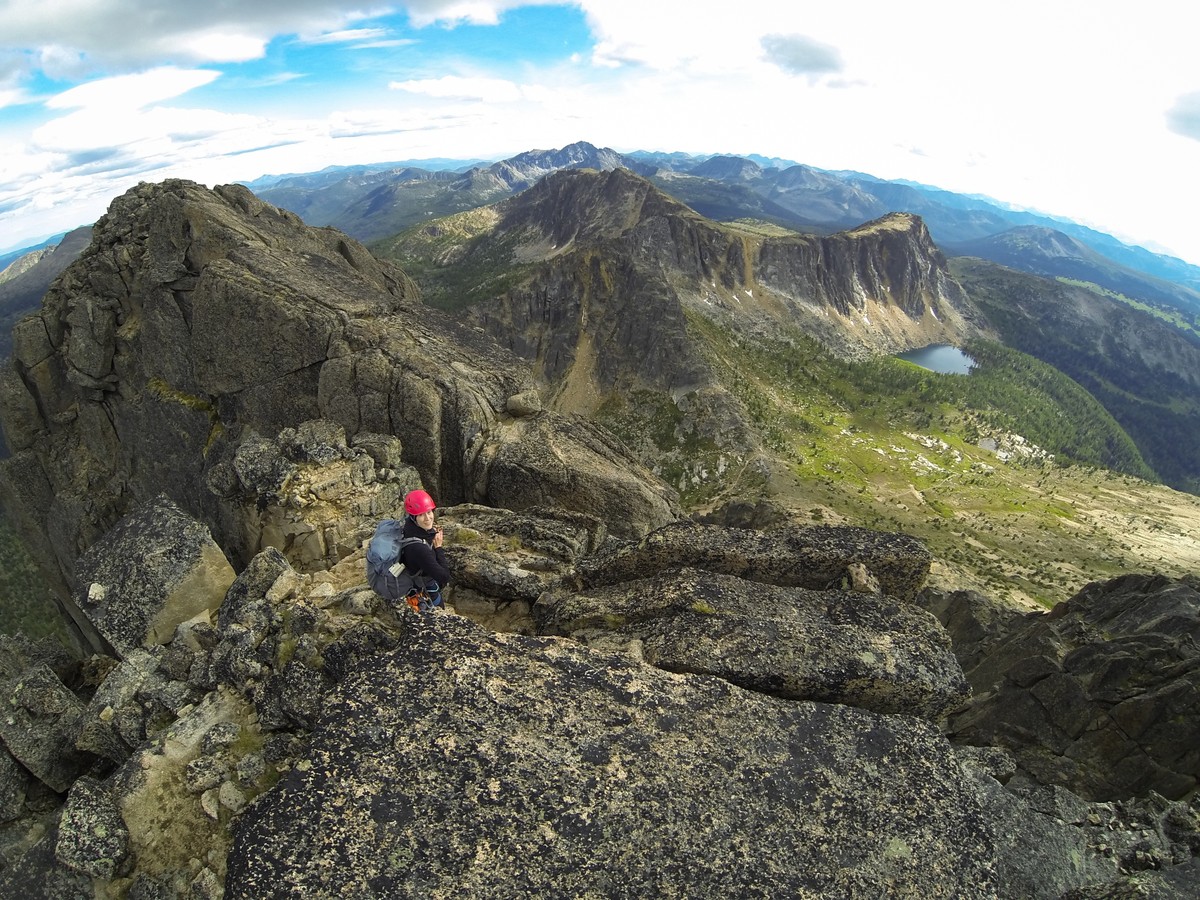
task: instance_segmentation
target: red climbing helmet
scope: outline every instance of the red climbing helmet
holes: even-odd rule
[[[405,496],[404,507],[407,513],[416,516],[434,510],[436,506],[430,494],[423,490],[419,489],[410,492]]]

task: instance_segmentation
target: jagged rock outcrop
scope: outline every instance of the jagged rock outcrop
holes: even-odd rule
[[[279,533],[278,524],[245,505],[263,498],[256,481],[277,477],[277,493],[292,474],[287,464],[262,472],[261,441],[279,443],[282,456],[298,445],[292,429],[321,419],[341,427],[351,447],[360,435],[392,435],[400,441],[395,452],[444,505],[465,500],[519,507],[552,499],[557,507],[610,515],[612,532],[634,537],[679,515],[673,496],[600,432],[542,410],[514,418],[506,402],[535,388],[526,367],[478,333],[417,304],[411,280],[337,231],[305,228],[295,216],[263,203],[242,187],[203,188],[187,181],[140,186],[116,200],[95,227],[92,245],[47,293],[42,309],[14,328],[14,365],[0,387],[6,431],[15,453],[0,475],[5,507],[27,536],[36,557],[60,576],[65,591],[76,587],[75,560],[136,503],[162,493],[204,523],[239,568]],[[350,453],[342,460],[351,468],[367,457]],[[556,453],[541,450],[551,432]],[[326,559],[338,552],[327,545],[317,548]],[[377,473],[362,473],[361,482],[380,481]],[[290,464],[313,463],[293,452]]]
[[[1153,792],[1177,799],[1194,793],[1200,773],[1200,592],[1194,582],[1172,580],[1161,576],[1133,575],[1090,585],[1049,612],[997,622],[1000,630],[990,631],[987,646],[964,659],[964,669],[976,692],[969,706],[948,720],[948,734],[963,743],[1001,746],[1010,749],[1022,769],[1041,782],[1066,786],[1080,795],[1097,800],[1120,800]],[[949,620],[955,638],[964,631]],[[970,595],[958,595],[959,602],[971,603]],[[971,617],[960,616],[958,622],[971,623]]]
[[[181,623],[217,611],[236,575],[232,567],[207,530],[163,496],[132,510],[82,556],[78,566],[80,586],[75,605],[84,613],[83,621],[95,628],[108,647],[121,656],[146,644],[162,644],[170,640]],[[143,554],[142,549],[152,545],[156,552]]]
[[[62,681],[50,667],[43,663],[31,665],[18,672],[5,673],[0,709],[0,739],[9,754],[31,775],[56,792],[64,792],[76,778],[88,770],[91,759],[75,750],[74,741],[86,706]]]
[[[607,541],[607,530],[600,519],[583,513],[568,513],[552,508],[532,508],[523,513],[468,504],[447,509],[439,520],[447,535],[446,553],[454,576],[456,608],[463,610],[461,598],[465,590],[501,603],[520,601],[531,607],[544,592],[556,586],[574,570],[577,560],[599,549]]]
[[[1014,764],[1005,752],[994,749],[980,752],[960,747],[960,761],[975,781],[986,816],[1002,839],[997,846],[998,898],[1060,898],[1064,900],[1091,898],[1146,897],[1180,900],[1195,896],[1200,883],[1200,801],[1172,802],[1154,793],[1142,799],[1109,803],[1089,803],[1062,787],[1042,785],[1013,772]]]
[[[4,799],[2,822],[10,821],[20,815],[29,794],[37,792],[36,783],[56,792],[65,791],[76,777],[87,771],[93,759],[85,753],[79,752],[74,743],[86,705],[74,690],[81,685],[79,662],[50,638],[31,644],[20,637],[0,636],[0,769],[5,778],[0,794]]]
[[[930,556],[922,544],[906,536],[845,527],[778,528],[765,532],[678,522],[655,531],[640,541],[603,548],[580,559],[560,591],[548,591],[540,597],[532,612],[540,634],[568,635],[597,647],[622,648],[667,671],[713,674],[750,689],[795,700],[816,700],[858,706],[882,713],[903,713],[937,719],[962,704],[969,690],[943,630],[932,616],[906,601],[919,590],[929,570]]]

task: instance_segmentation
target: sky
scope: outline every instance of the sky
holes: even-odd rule
[[[349,4],[296,0],[212,0],[194,5],[167,0],[0,0],[0,254],[97,220],[113,198],[139,183],[184,177],[209,186],[344,165],[442,158],[493,160],[582,141],[624,152],[648,150],[775,157],[821,168],[913,181],[1070,219],[1200,266],[1200,65],[1194,15],[1180,0],[975,0],[857,0],[853,3],[800,0],[450,0]]]

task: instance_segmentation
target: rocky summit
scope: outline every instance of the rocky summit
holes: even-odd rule
[[[1200,805],[1196,800],[1196,583],[1147,575],[1093,584],[1051,612],[1023,613],[972,593],[927,588],[932,556],[919,541],[902,534],[761,518],[762,530],[689,521],[672,492],[599,425],[545,408],[533,367],[479,330],[423,307],[408,276],[334,230],[310,228],[237,186],[210,190],[178,180],[131,190],[95,225],[93,243],[14,332],[14,361],[0,388],[0,411],[14,451],[0,472],[5,504],[56,587],[78,647],[0,637],[0,896],[33,898],[648,897],[1192,898],[1200,894]],[[391,608],[366,585],[365,546],[378,519],[397,514],[404,492],[420,485],[435,495],[453,577],[445,614]]]

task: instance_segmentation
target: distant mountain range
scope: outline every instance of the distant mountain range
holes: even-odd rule
[[[1034,274],[1069,277],[1182,313],[1194,326],[1200,323],[1200,267],[1121,242],[1114,237],[1064,219],[1010,209],[997,202],[904,181],[888,181],[858,172],[823,170],[786,161],[726,156],[700,157],[682,153],[635,152],[627,155],[581,142],[556,150],[534,150],[485,166],[467,163],[434,171],[406,163],[388,167],[329,169],[317,174],[249,181],[248,186],[265,200],[295,211],[311,225],[331,225],[367,243],[392,235],[416,223],[490,203],[527,188],[553,170],[576,168],[626,168],[643,176],[701,214],[720,222],[752,217],[800,231],[825,234],[850,228],[891,212],[908,212],[921,216],[934,240],[948,255],[974,255]],[[1030,227],[1063,235],[1058,240],[1029,240]]]
[[[1112,236],[1064,219],[1008,208],[999,202],[906,181],[887,181],[861,172],[823,170],[785,160],[755,156],[696,156],[688,153],[638,151],[626,155],[581,141],[555,150],[532,150],[501,161],[439,158],[330,168],[314,173],[269,176],[246,183],[260,198],[299,214],[309,225],[331,225],[368,244],[395,234],[415,224],[488,204],[526,189],[553,170],[587,168],[603,171],[621,167],[648,178],[667,193],[716,222],[753,218],[803,232],[827,234],[853,227],[893,211],[920,215],[937,245],[949,256],[976,256],[1025,272],[1091,284],[1152,306],[1200,335],[1200,267],[1124,243]],[[13,262],[33,247],[0,257],[0,267]]]
[[[77,258],[90,241],[92,229],[90,225],[72,231],[54,243],[10,258],[0,273],[0,357],[6,357],[11,350],[11,330],[17,320],[37,306],[53,280]]]

